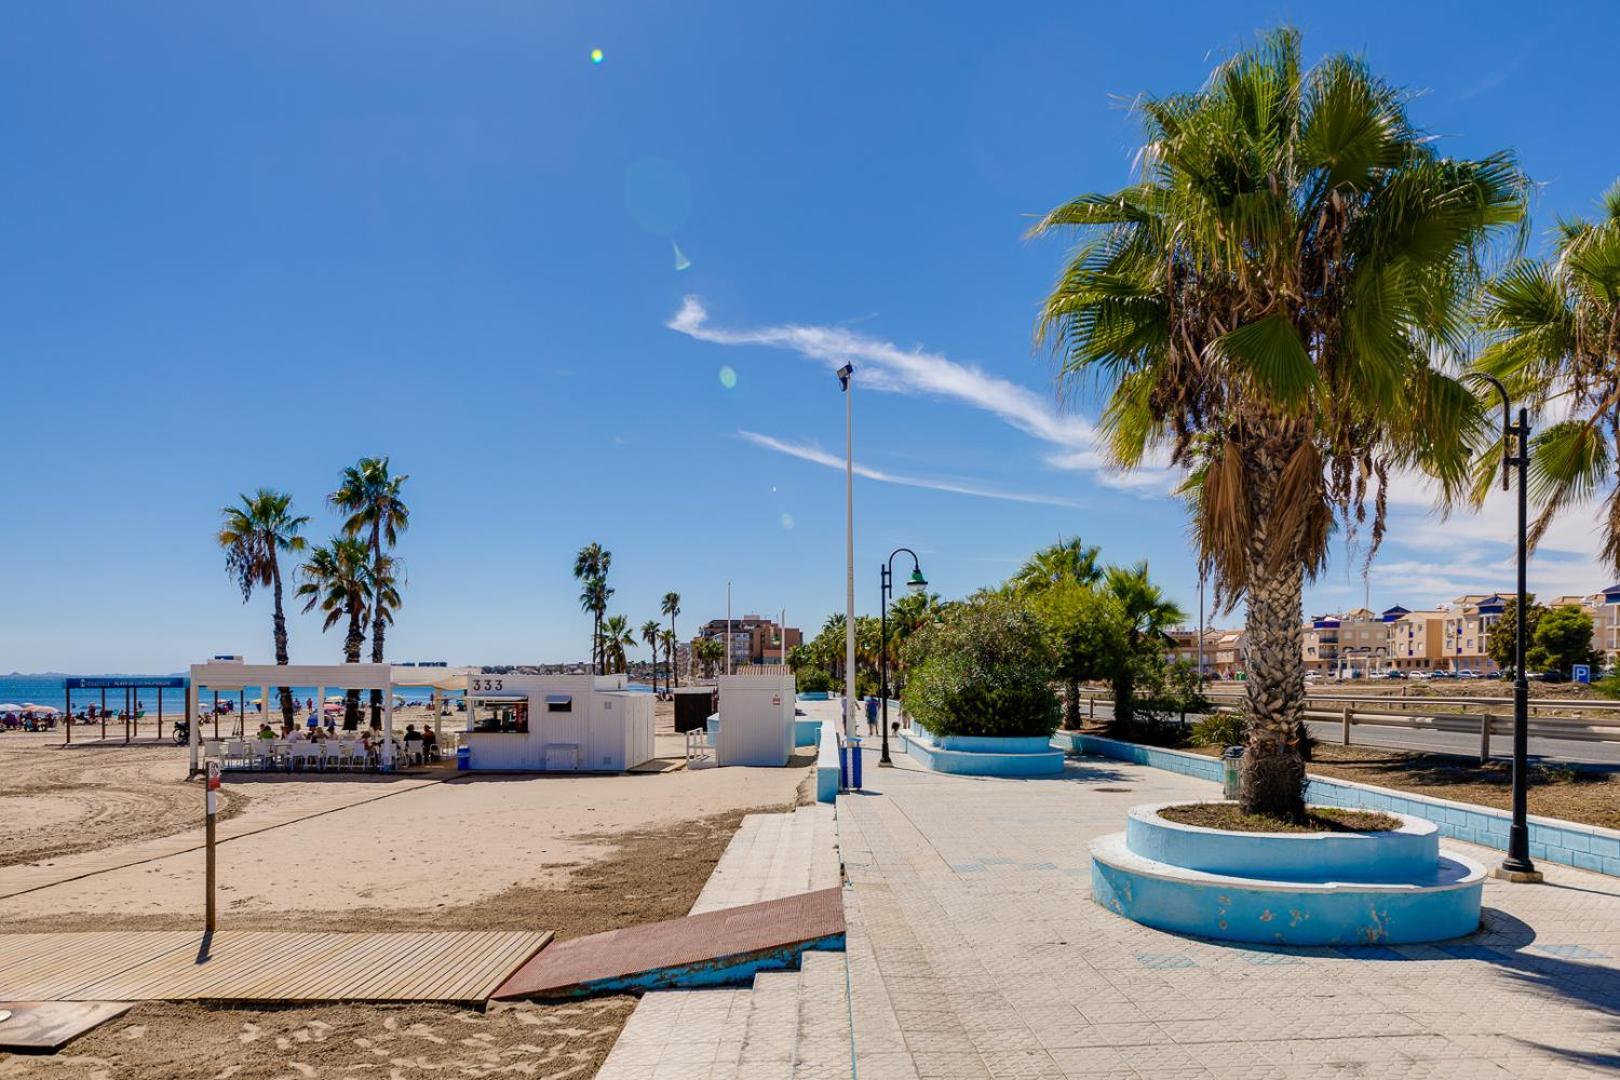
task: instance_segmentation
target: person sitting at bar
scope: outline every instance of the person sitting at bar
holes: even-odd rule
[[[429,761],[438,761],[439,755],[436,733],[430,724],[424,724],[422,736],[424,760]]]
[[[274,732],[268,723],[261,723],[258,730],[256,737],[261,740],[274,741],[276,737]]]

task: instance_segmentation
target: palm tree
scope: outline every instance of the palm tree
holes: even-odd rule
[[[1078,536],[1065,541],[1060,538],[1058,542],[1033,553],[1008,582],[1015,591],[1028,593],[1070,580],[1088,586],[1097,584],[1103,576],[1097,561],[1101,551],[1096,547],[1084,545]]]
[[[325,614],[322,630],[331,629],[340,619],[347,618],[347,630],[344,641],[344,663],[359,664],[365,639],[364,626],[371,609],[374,593],[373,569],[366,544],[356,538],[339,536],[332,539],[329,544],[311,549],[307,559],[299,568],[300,583],[295,595],[307,598],[303,609],[306,613],[318,606]],[[347,690],[344,728],[351,731],[358,727],[359,709],[358,691]]]
[[[649,648],[651,656],[651,683],[655,694],[658,686],[657,667],[658,648],[660,637],[660,624],[655,620],[647,620],[641,625],[640,630],[642,640]]]
[[[602,625],[602,657],[604,669],[602,673],[621,673],[627,671],[627,661],[626,648],[635,644],[635,636],[625,615],[613,615],[605,618]]]
[[[660,642],[664,650],[666,665],[666,687],[673,689],[671,681],[675,671],[678,640],[673,629],[666,628],[660,631]]]
[[[614,591],[606,585],[606,577],[611,565],[612,553],[606,550],[597,541],[584,546],[577,554],[573,570],[574,577],[582,582],[581,602],[582,610],[588,611],[593,616],[593,632],[592,667],[595,672],[604,673],[600,651],[602,624],[608,600]]]
[[[248,601],[255,587],[271,587],[273,602],[273,641],[276,665],[289,664],[288,637],[283,604],[283,583],[278,556],[279,552],[302,552],[307,543],[299,533],[310,518],[291,514],[291,495],[260,487],[252,496],[239,495],[240,505],[222,507],[223,520],[217,536],[218,543],[225,550],[227,572],[241,589],[244,604]],[[290,687],[281,686],[279,692],[284,721],[289,724],[293,722],[295,708]]]
[[[678,593],[671,591],[664,594],[660,607],[661,613],[669,619],[671,636],[675,637],[675,618],[681,613],[680,602],[681,598]],[[678,687],[678,674],[674,669],[673,659],[671,659],[669,676],[673,677],[673,687]]]
[[[1126,627],[1125,660],[1116,666],[1111,680],[1115,721],[1127,726],[1134,719],[1134,688],[1137,662],[1144,654],[1144,645],[1151,645],[1155,657],[1169,629],[1186,621],[1185,613],[1150,580],[1147,561],[1141,561],[1130,567],[1109,566],[1105,572],[1104,590],[1119,606]]]
[[[1532,546],[1540,540],[1560,510],[1582,503],[1606,489],[1601,517],[1602,556],[1612,571],[1620,572],[1620,488],[1614,475],[1620,458],[1620,185],[1619,181],[1605,193],[1600,219],[1561,221],[1552,258],[1546,261],[1522,260],[1511,265],[1486,287],[1482,321],[1490,340],[1479,360],[1479,368],[1504,380],[1515,398],[1525,399],[1536,413],[1554,409],[1566,418],[1552,424],[1532,439],[1532,493],[1540,511],[1530,533]],[[1476,499],[1482,499],[1496,477],[1500,454],[1483,455]]]
[[[1246,601],[1250,733],[1241,800],[1247,811],[1297,818],[1303,811],[1304,764],[1294,736],[1305,700],[1300,636],[1302,583],[1323,569],[1336,523],[1351,537],[1364,527],[1370,559],[1382,539],[1391,471],[1421,468],[1436,478],[1445,497],[1460,494],[1481,410],[1472,395],[1441,366],[1466,343],[1466,311],[1491,240],[1523,221],[1525,182],[1511,155],[1502,152],[1476,161],[1445,158],[1407,116],[1407,97],[1350,56],[1332,56],[1302,71],[1298,33],[1284,28],[1218,66],[1202,90],[1137,102],[1146,130],[1140,181],[1114,193],[1084,195],[1052,211],[1032,231],[1037,235],[1079,230],[1083,238],[1044,302],[1036,333],[1058,353],[1063,380],[1097,386],[1105,395],[1100,431],[1113,462],[1128,469],[1162,456],[1185,470],[1197,552],[1226,610]]]
[[[329,504],[350,514],[341,527],[347,537],[366,537],[374,578],[382,579],[385,558],[384,541],[390,550],[397,544],[398,534],[409,527],[409,509],[399,496],[408,476],[390,474],[388,457],[367,457],[343,471],[339,487],[328,498]],[[375,604],[371,619],[371,662],[379,664],[385,661],[385,625],[391,624],[400,600],[396,590],[391,605]],[[380,727],[383,691],[372,690],[370,697],[372,727]]]

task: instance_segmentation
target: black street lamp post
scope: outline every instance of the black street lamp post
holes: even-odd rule
[[[1543,879],[1530,857],[1527,818],[1527,744],[1528,684],[1525,668],[1527,611],[1527,471],[1530,449],[1530,429],[1527,410],[1521,406],[1515,425],[1509,395],[1502,383],[1492,376],[1480,374],[1474,377],[1490,383],[1501,398],[1503,409],[1503,489],[1508,490],[1510,470],[1517,470],[1517,609],[1515,622],[1513,707],[1514,711],[1511,809],[1511,821],[1507,856],[1493,874],[1497,877],[1514,882],[1534,882]]]
[[[920,563],[915,553],[908,548],[901,547],[893,551],[886,562],[880,566],[880,650],[881,744],[880,767],[892,767],[893,763],[889,751],[889,726],[887,704],[889,696],[888,669],[887,607],[892,593],[893,561],[896,556],[903,552],[911,556],[915,566],[907,582],[907,588],[914,593],[922,593],[927,587],[927,583],[920,570]]]

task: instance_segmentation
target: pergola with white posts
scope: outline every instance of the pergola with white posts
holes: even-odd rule
[[[322,665],[247,664],[233,660],[217,660],[190,666],[191,683],[187,693],[187,714],[190,733],[190,767],[194,773],[199,769],[201,734],[198,712],[199,695],[204,691],[255,691],[261,695],[264,716],[272,715],[273,690],[282,686],[316,688],[317,708],[323,708],[327,691],[382,691],[383,708],[383,738],[380,750],[380,767],[387,772],[393,763],[393,719],[395,688],[402,686],[433,686],[436,704],[439,690],[465,688],[467,669],[409,667],[369,663]]]

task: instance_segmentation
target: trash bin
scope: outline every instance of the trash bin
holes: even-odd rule
[[[1244,746],[1227,746],[1222,754],[1223,776],[1223,799],[1234,801],[1238,799],[1241,785],[1241,762],[1244,752]]]
[[[470,769],[470,747],[464,746],[456,748],[456,769],[459,771],[466,771]]]

